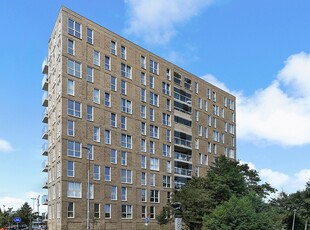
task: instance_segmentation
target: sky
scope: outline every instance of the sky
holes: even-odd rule
[[[42,60],[47,56],[48,40],[60,9],[63,5],[196,75],[235,95],[237,99],[237,159],[258,171],[263,182],[267,182],[280,191],[291,193],[303,189],[310,176],[310,28],[310,0],[304,0],[172,0],[118,0],[112,1],[92,0],[69,1],[27,0],[1,0],[0,6],[0,92],[0,209],[10,207],[17,209],[25,202],[33,205],[32,198],[48,193],[41,188],[47,173],[42,173],[42,162],[47,158],[41,155],[41,131],[43,127],[41,99],[43,94],[41,87],[42,76],[41,69]],[[47,208],[40,206],[40,211]]]

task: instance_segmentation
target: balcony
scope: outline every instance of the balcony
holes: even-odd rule
[[[44,91],[44,92],[42,96],[42,106],[47,107],[48,105],[48,95],[47,91]]]
[[[43,139],[47,140],[48,138],[48,126],[45,125],[42,130],[42,139]]]
[[[174,137],[174,144],[178,145],[182,147],[184,147],[188,149],[192,149],[192,143],[191,141],[176,137]]]
[[[42,172],[47,172],[48,170],[48,160],[44,160],[42,163]]]
[[[177,175],[181,176],[190,177],[192,176],[192,170],[186,169],[184,168],[174,167],[174,174]]]
[[[48,143],[47,144],[46,142],[42,145],[41,150],[43,156],[48,156]]]
[[[48,75],[46,74],[43,75],[42,84],[42,90],[48,91],[46,90],[48,90]]]
[[[190,155],[185,154],[178,152],[174,152],[174,160],[176,161],[180,161],[188,163],[190,163],[191,165],[192,161],[192,156]]]
[[[44,178],[42,185],[43,190],[44,189],[47,189],[48,187],[48,179],[46,178]]]
[[[48,123],[48,110],[49,109],[45,108],[42,114],[42,122],[44,123]]]
[[[179,190],[180,189],[185,185],[185,182],[183,182],[175,181],[174,184],[175,189]]]
[[[48,61],[46,57],[43,61],[42,66],[42,72],[43,74],[47,74],[48,72]]]
[[[48,205],[48,195],[43,195],[41,198],[41,204],[44,205]],[[43,218],[43,217],[42,216],[42,218]]]

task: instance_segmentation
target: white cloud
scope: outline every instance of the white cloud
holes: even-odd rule
[[[289,182],[290,179],[289,176],[283,173],[271,170],[272,169],[261,169],[259,172],[260,178],[261,176],[262,181],[266,182],[270,184],[274,187],[277,188],[282,187]]]
[[[128,6],[129,10],[129,27],[125,30],[129,34],[134,34],[135,36],[142,37],[145,41],[149,43],[162,44],[166,43],[177,33],[176,26],[187,21],[191,18],[196,15],[205,7],[206,7],[216,0],[167,0],[125,0],[125,2]]]
[[[10,143],[7,141],[3,139],[0,139],[0,152],[9,152],[13,150],[13,149]]]
[[[276,79],[266,88],[257,90],[253,95],[246,97],[240,92],[231,92],[224,84],[220,82],[212,75],[207,75],[203,77],[211,83],[237,96],[237,132],[238,138],[253,141],[263,141],[269,143],[275,143],[284,146],[297,146],[306,144],[310,144],[310,54],[300,53],[290,56],[287,60],[284,67],[279,73]]]
[[[0,197],[0,207],[2,211],[3,209],[3,205],[5,206],[5,210],[8,210],[8,208],[13,208],[14,212],[15,211],[21,207],[25,202],[25,200],[19,198],[13,197]]]

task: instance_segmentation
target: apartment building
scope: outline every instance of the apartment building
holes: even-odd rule
[[[89,213],[91,229],[160,229],[155,218],[170,201],[175,189],[181,189],[184,184],[194,176],[205,176],[209,167],[217,156],[224,155],[232,159],[236,159],[235,108],[235,97],[175,65],[76,13],[62,6],[48,43],[48,56],[44,61],[42,67],[43,76],[42,87],[44,92],[42,102],[44,107],[43,118],[44,127],[42,133],[43,143],[42,154],[46,159],[43,164],[43,171],[48,174],[43,184],[46,194],[41,201],[48,206],[48,226],[49,230],[72,229],[86,229],[88,188],[90,205]],[[144,224],[149,219],[148,227]]]

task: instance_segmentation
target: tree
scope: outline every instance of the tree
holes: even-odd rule
[[[279,220],[277,220],[277,216],[275,212],[271,211],[267,208],[267,204],[263,203],[262,199],[255,194],[252,193],[241,197],[237,197],[234,195],[226,202],[221,205],[217,206],[215,210],[209,215],[205,215],[203,222],[203,229],[214,230],[234,230],[238,229],[247,230],[258,230],[281,229],[281,225]]]
[[[21,207],[21,208],[16,211],[16,216],[20,217],[22,221],[21,220],[21,224],[26,224],[28,227],[31,221],[31,216],[32,210],[30,206],[26,201]]]
[[[156,219],[158,223],[161,227],[166,224],[168,224],[170,220],[171,208],[169,206],[165,206],[161,212],[156,216]]]

